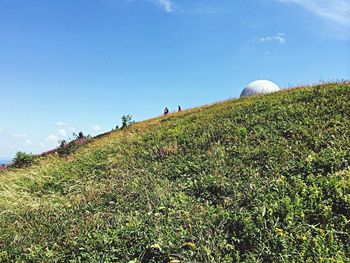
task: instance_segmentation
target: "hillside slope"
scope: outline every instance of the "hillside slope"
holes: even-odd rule
[[[350,83],[337,83],[308,88],[290,90],[268,95],[228,101],[146,121],[96,139],[68,157],[51,156],[40,159],[32,167],[25,169],[12,169],[0,172],[0,261],[51,262],[198,262],[271,262],[302,261],[318,262],[349,261],[350,253]]]

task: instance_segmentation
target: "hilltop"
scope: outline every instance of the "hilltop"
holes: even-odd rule
[[[38,159],[28,168],[0,171],[0,261],[49,262],[275,262],[320,262],[347,261],[350,256],[350,83],[343,82],[288,90],[272,94],[225,101],[145,121],[91,140],[74,153],[64,157],[49,155]]]

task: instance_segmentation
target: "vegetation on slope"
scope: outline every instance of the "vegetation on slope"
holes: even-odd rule
[[[0,257],[2,261],[87,262],[253,262],[289,262],[320,262],[347,261],[350,256],[350,117],[350,86],[347,82],[302,89],[291,90],[268,95],[228,101],[143,122],[94,140],[68,157],[51,156],[43,158],[30,167],[0,172]]]

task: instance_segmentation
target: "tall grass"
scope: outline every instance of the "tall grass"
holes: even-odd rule
[[[286,91],[268,95],[227,101],[141,122],[93,140],[67,157],[53,155],[40,158],[33,166],[23,169],[12,169],[0,172],[0,259],[5,262],[15,261],[34,262],[225,262],[319,262],[349,261],[350,186],[349,173],[350,153],[350,85],[346,83],[331,83],[313,87]]]

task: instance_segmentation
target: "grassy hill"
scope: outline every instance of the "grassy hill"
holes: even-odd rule
[[[33,166],[23,169],[11,169],[0,172],[0,261],[47,262],[241,262],[335,262],[350,261],[350,83],[336,83],[307,88],[295,89],[267,95],[227,101],[142,122],[93,140],[66,158],[53,155],[39,159]]]

